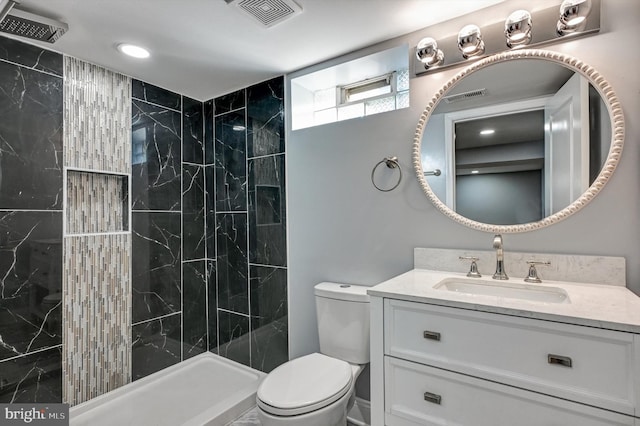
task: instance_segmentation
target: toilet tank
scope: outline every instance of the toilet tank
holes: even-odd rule
[[[318,328],[321,353],[336,358],[355,364],[365,364],[370,362],[370,318],[369,297],[366,292],[369,287],[363,286],[326,282],[315,285],[315,296]]]

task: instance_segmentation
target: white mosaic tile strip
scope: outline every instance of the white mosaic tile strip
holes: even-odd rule
[[[544,280],[552,280],[626,286],[626,279],[625,258],[619,257],[550,254],[515,252],[505,251],[504,258],[506,274],[514,278],[522,278],[527,276],[528,270],[527,260],[544,261],[551,261],[550,265],[537,267],[539,276]],[[480,274],[490,276],[494,273],[496,265],[496,253],[492,250],[477,250],[422,248],[414,248],[414,268],[454,272],[467,272],[469,268],[469,262],[459,260],[459,256],[473,256],[479,258],[478,267]]]
[[[77,168],[108,171],[120,173],[130,173],[131,161],[131,78],[65,55],[64,60],[64,158],[65,166]]]
[[[63,304],[63,402],[73,405],[83,402],[131,382],[131,284],[130,280],[131,238],[130,234],[65,237]]]
[[[67,234],[116,232],[128,230],[128,210],[125,205],[127,201],[127,177],[123,176],[81,172],[69,170],[67,174],[67,191],[66,230]]]

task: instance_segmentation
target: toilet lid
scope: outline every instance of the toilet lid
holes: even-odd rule
[[[268,374],[258,389],[257,394],[258,405],[264,410],[273,414],[287,416],[303,414],[320,409],[338,400],[348,392],[353,381],[351,366],[347,362],[326,356],[318,353],[314,353],[288,362],[280,366]]]

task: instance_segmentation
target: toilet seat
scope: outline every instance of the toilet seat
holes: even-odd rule
[[[261,409],[274,415],[281,416],[293,416],[308,413],[325,407],[340,399],[349,391],[353,383],[352,369],[349,363],[318,353],[314,353],[288,362],[273,370],[264,380],[258,389],[257,396],[257,403]]]

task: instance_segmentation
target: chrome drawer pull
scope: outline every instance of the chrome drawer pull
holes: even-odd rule
[[[440,333],[436,332],[428,331],[424,331],[423,333],[423,337],[426,339],[434,340],[436,341],[440,341],[440,337],[441,337]]]
[[[550,364],[554,364],[563,366],[571,368],[572,366],[572,360],[570,357],[562,356],[558,355],[548,354],[548,363]]]
[[[439,395],[433,393],[427,392],[425,392],[424,395],[424,400],[432,403],[440,405],[442,397]]]

